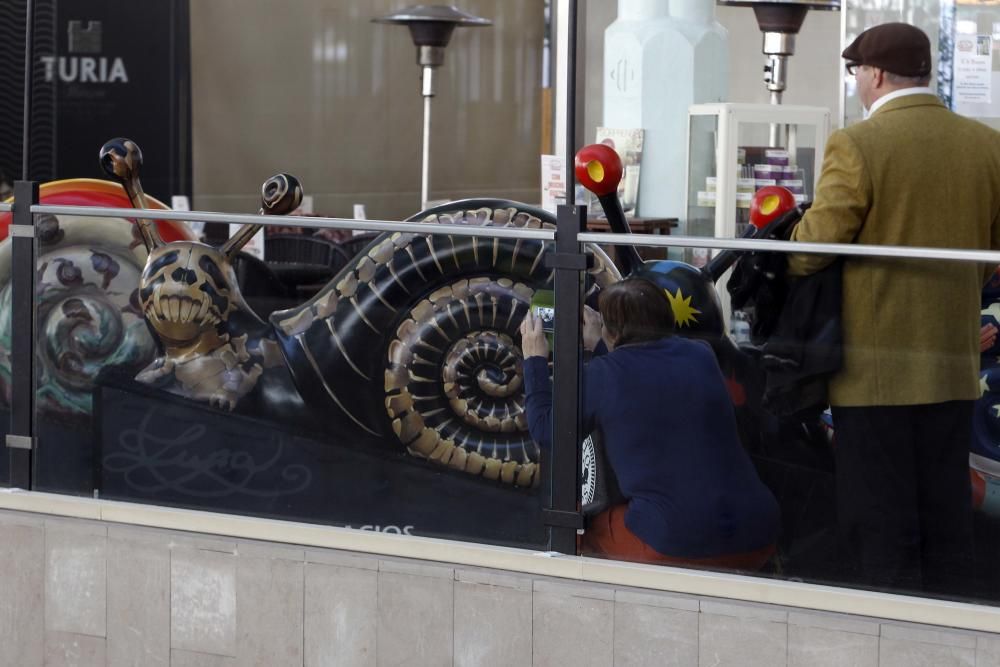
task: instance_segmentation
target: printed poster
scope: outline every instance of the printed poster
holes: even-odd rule
[[[566,177],[563,157],[553,155],[541,155],[541,207],[555,214],[558,205],[565,203],[566,187]]]
[[[614,148],[623,162],[623,177],[618,189],[618,195],[624,211],[629,212],[635,209],[637,205],[640,173],[640,165],[643,147],[644,131],[638,128],[616,128],[598,127],[596,131],[596,141]]]
[[[955,41],[953,67],[953,95],[952,102],[955,112],[971,116],[982,115],[983,105],[992,105],[992,35],[975,35],[961,34],[956,36]]]

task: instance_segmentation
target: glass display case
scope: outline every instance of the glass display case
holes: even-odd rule
[[[830,127],[830,110],[820,107],[760,104],[715,103],[694,105],[689,108],[686,218],[681,224],[680,234],[695,236],[730,238],[743,235],[749,222],[750,203],[756,190],[767,185],[781,185],[788,188],[802,202],[812,200]],[[705,266],[710,256],[708,249],[687,249],[684,259],[695,266]],[[725,313],[729,312],[725,277],[718,282]]]

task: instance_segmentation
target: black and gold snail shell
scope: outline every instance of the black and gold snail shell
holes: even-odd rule
[[[553,244],[537,240],[394,233],[380,236],[310,302],[271,317],[289,368],[306,403],[319,408],[337,432],[361,431],[369,437],[401,444],[412,454],[449,467],[518,486],[537,484],[539,450],[527,433],[518,328],[537,289],[551,289],[553,274],[544,259]],[[422,217],[427,222],[536,229],[553,225],[551,217],[543,211],[508,202],[474,200],[450,204],[451,211],[435,210]],[[594,290],[621,278],[605,253],[596,248],[594,268],[590,270],[589,289]]]

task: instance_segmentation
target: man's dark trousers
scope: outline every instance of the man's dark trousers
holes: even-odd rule
[[[910,590],[955,594],[969,592],[973,563],[973,525],[968,457],[974,401],[955,401],[943,403],[902,406],[833,407],[837,476],[838,522],[843,543],[858,572],[861,584],[879,589]]]

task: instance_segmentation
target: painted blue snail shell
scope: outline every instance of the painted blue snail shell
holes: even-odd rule
[[[246,225],[220,250],[188,241],[159,245],[154,238],[140,293],[149,325],[166,352],[136,379],[186,397],[319,430],[364,445],[398,448],[440,465],[516,486],[539,484],[539,450],[526,431],[518,327],[537,289],[551,289],[553,273],[544,260],[554,244],[532,239],[492,239],[447,235],[389,233],[379,236],[310,301],[292,309],[273,313],[265,324],[244,304],[227,260],[260,226]],[[555,221],[549,212],[498,200],[467,200],[424,212],[419,219],[447,224],[523,228],[552,227]],[[596,246],[589,249],[595,258],[586,283],[589,295],[621,277],[608,256]],[[181,377],[182,364],[200,363],[210,357],[212,370],[195,365],[186,375],[204,379],[229,362],[240,391],[222,391],[216,378],[198,387]],[[122,157],[135,156],[121,139],[117,147],[105,148],[119,156],[101,160],[129,191],[138,190],[133,172],[121,166]],[[176,314],[171,299],[194,293],[173,283],[186,280],[225,297],[221,307],[209,307],[196,295],[178,303]],[[263,212],[277,193],[302,192],[293,176],[279,175],[265,183]],[[188,351],[197,345],[195,332],[221,344],[203,346],[192,363]],[[202,263],[207,270],[189,276],[191,262]],[[171,362],[170,346],[184,351]],[[295,206],[275,206],[271,212],[287,212]],[[173,330],[182,341],[164,339]]]

